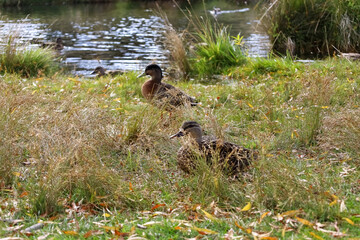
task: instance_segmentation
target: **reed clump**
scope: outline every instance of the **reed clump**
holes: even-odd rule
[[[17,31],[5,37],[1,43],[2,47],[0,50],[0,73],[16,73],[26,77],[33,76],[41,76],[48,75],[55,72],[57,69],[56,59],[56,55],[54,51],[50,49],[34,48],[29,48],[28,43],[21,43]]]
[[[262,23],[268,31],[273,43],[274,50],[283,54],[287,52],[301,56],[311,56],[315,57],[330,56],[336,53],[336,49],[342,52],[358,52],[360,49],[360,29],[357,27],[360,23],[360,8],[352,1],[330,0],[332,1],[318,0],[276,0],[271,2],[262,19]]]

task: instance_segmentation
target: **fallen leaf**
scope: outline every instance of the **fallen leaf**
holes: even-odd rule
[[[252,233],[252,229],[248,228],[246,229],[240,225],[235,221],[235,225],[239,228],[244,232],[249,234]]]
[[[344,200],[341,200],[340,205],[340,212],[343,212],[347,210]]]
[[[132,226],[130,230],[130,233],[133,234],[135,233],[135,228],[137,227],[133,226]]]
[[[24,232],[30,232],[41,229],[43,226],[44,228],[44,224],[42,223],[39,223],[35,224],[25,229]]]
[[[89,231],[82,236],[85,238],[87,238],[93,236],[104,234],[102,231],[98,230],[91,230]]]
[[[336,204],[337,202],[337,200],[334,200],[330,203],[328,204],[331,206],[332,206]]]
[[[103,217],[107,217],[107,218],[111,216],[109,213],[105,213],[104,212]]]
[[[312,232],[309,232],[310,234],[311,235],[315,238],[321,240],[325,240],[323,238],[319,236]]]
[[[64,234],[72,236],[76,236],[79,234],[75,231],[63,231]]]
[[[159,221],[155,222],[157,221],[149,221],[151,222],[147,222],[142,225],[145,226],[146,226],[158,224],[162,224],[163,223]]]
[[[126,232],[121,232],[116,230],[114,231],[116,236],[122,236],[123,237],[131,235],[130,234]]]
[[[253,105],[252,105],[249,103],[246,104],[251,108],[254,109]]]
[[[263,213],[260,218],[259,221],[260,224],[261,222],[270,212],[271,211],[269,211],[264,213]]]
[[[192,229],[197,231],[199,234],[203,235],[214,234],[218,234],[218,232],[214,231],[209,229],[199,228],[195,226],[193,226]]]
[[[305,219],[299,218],[300,217],[295,217],[299,222],[310,227],[313,227],[314,225],[314,224]]]
[[[202,211],[208,219],[213,220],[211,221],[216,221],[216,222],[220,220],[204,210],[202,210]]]
[[[251,203],[249,202],[248,201],[247,205],[242,208],[241,211],[247,211],[251,209]]]
[[[151,208],[151,212],[152,211],[162,206],[165,206],[165,204],[156,204],[155,206]]]
[[[290,217],[297,215],[301,213],[302,213],[302,209],[297,209],[299,210],[295,210],[287,211],[281,214],[279,214],[283,217],[287,216]]]
[[[351,219],[344,217],[343,219],[347,222],[352,225],[356,225],[355,224]]]
[[[133,189],[132,184],[133,183],[129,182],[129,190],[133,192]]]

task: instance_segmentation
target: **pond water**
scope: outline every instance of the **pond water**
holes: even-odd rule
[[[76,74],[88,75],[95,67],[100,65],[108,69],[133,70],[140,70],[153,61],[165,67],[170,63],[162,43],[164,28],[163,20],[156,13],[156,4],[152,1],[120,0],[112,3],[63,5],[47,6],[36,6],[21,8],[6,8],[0,9],[0,37],[16,32],[24,41],[35,40],[55,41],[60,36],[63,40],[65,48],[59,53],[63,64]],[[269,49],[269,39],[266,33],[256,30],[258,14],[253,5],[235,1],[215,0],[217,1],[207,1],[205,8],[200,0],[192,5],[193,11],[201,16],[206,12],[220,23],[231,27],[231,33],[234,37],[239,33],[244,36],[245,46],[250,56],[266,56]],[[164,11],[175,28],[180,30],[186,28],[187,20],[179,8],[171,1],[160,1],[160,7]],[[185,0],[180,8],[184,9],[188,6]],[[213,10],[215,7],[220,9],[215,17]]]

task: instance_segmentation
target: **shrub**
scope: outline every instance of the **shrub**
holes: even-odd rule
[[[191,59],[193,63],[193,70],[201,76],[207,76],[224,73],[231,67],[242,65],[246,62],[246,56],[240,47],[241,43],[241,38],[239,38],[240,41],[236,43],[231,38],[227,27],[221,26],[217,24],[212,24],[210,20],[205,18],[196,19],[191,21],[195,28],[194,38],[197,43],[193,52],[193,58]]]

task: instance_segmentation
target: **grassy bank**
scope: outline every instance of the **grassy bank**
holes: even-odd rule
[[[231,68],[218,83],[202,84],[196,81],[172,83],[200,100],[201,106],[191,109],[180,109],[170,115],[148,104],[141,95],[140,87],[145,79],[137,79],[133,72],[113,78],[85,79],[56,74],[49,77],[21,77],[15,74],[2,74],[0,84],[0,140],[1,236],[74,238],[79,237],[142,237],[152,239],[179,239],[192,237],[219,238],[240,236],[251,239],[330,238],[337,236],[350,238],[359,236],[360,212],[359,196],[360,158],[359,132],[360,100],[359,63],[336,59],[306,64],[279,59],[252,59],[242,66]],[[176,166],[176,154],[181,142],[169,140],[167,136],[176,132],[184,120],[195,120],[200,122],[206,132],[259,151],[260,157],[241,179],[234,180],[206,168],[192,175],[183,174]],[[42,228],[27,235],[21,231],[39,221],[45,224]]]

